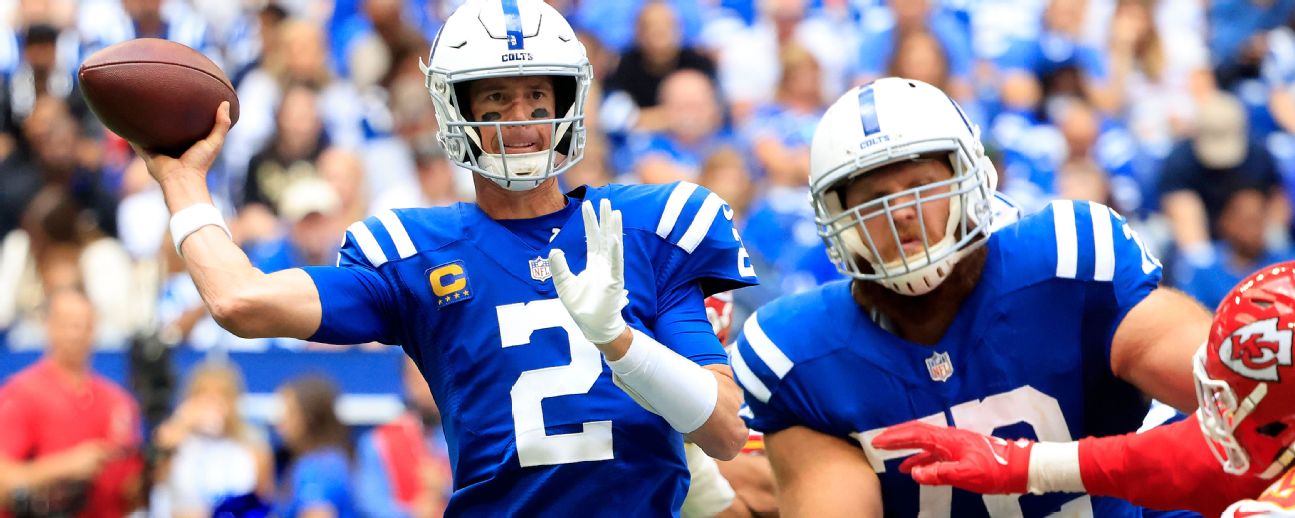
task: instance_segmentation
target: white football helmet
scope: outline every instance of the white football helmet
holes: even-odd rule
[[[583,157],[586,136],[584,109],[593,74],[584,46],[579,42],[567,21],[553,8],[541,0],[471,0],[460,7],[448,18],[433,42],[428,62],[422,65],[427,87],[433,100],[438,124],[438,138],[452,160],[510,190],[521,191],[532,189],[550,177],[564,172]],[[466,109],[467,83],[489,77],[550,76],[554,79],[557,118],[520,121],[474,121]],[[495,154],[483,152],[480,127],[494,126],[502,149],[502,126],[549,124],[551,149],[527,153]]]
[[[941,90],[918,80],[889,77],[849,90],[828,109],[818,125],[811,146],[810,186],[819,232],[827,246],[829,255],[841,273],[857,279],[877,282],[906,296],[926,294],[940,285],[962,257],[985,241],[991,231],[997,174],[980,141],[978,127],[970,123],[959,106]],[[854,179],[888,164],[934,156],[947,156],[955,175],[950,179],[916,187],[850,207],[844,207],[843,189]],[[948,198],[951,207],[943,239],[933,244],[928,238],[923,224],[923,252],[905,256],[892,211],[915,206],[920,219],[921,204]],[[892,239],[902,256],[889,262],[881,261],[876,242]],[[871,235],[863,222],[880,216],[887,219],[890,231],[883,235]]]

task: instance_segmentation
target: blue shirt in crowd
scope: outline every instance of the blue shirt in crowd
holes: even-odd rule
[[[331,506],[338,518],[352,518],[356,516],[350,487],[349,462],[346,453],[334,446],[315,450],[306,454],[297,460],[289,467],[284,484],[286,489],[276,507],[276,516],[293,517],[314,507],[326,505]]]

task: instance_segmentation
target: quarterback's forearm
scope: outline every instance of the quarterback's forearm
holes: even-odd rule
[[[677,430],[684,433],[708,455],[716,459],[729,460],[736,456],[744,445],[748,432],[738,413],[742,396],[727,365],[700,366],[640,331],[628,329],[617,338],[607,344],[598,344],[613,372],[616,384],[644,408],[663,417]]]
[[[712,372],[716,379],[718,386],[717,397],[715,407],[708,419],[700,428],[690,433],[685,437],[699,446],[711,457],[721,460],[731,460],[739,454],[749,434],[747,427],[738,414],[742,401],[741,390],[734,381],[731,369],[725,365],[713,364],[702,367]]]
[[[244,252],[217,226],[205,226],[190,234],[182,243],[181,252],[186,267],[212,315],[221,326],[235,334],[247,338],[281,336],[308,338],[318,328],[322,313],[318,292],[309,276],[297,268],[266,275],[254,267]],[[190,206],[212,201],[201,175],[187,175],[162,182],[164,198],[173,214]]]

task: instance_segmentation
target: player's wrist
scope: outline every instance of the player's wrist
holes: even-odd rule
[[[226,224],[220,211],[213,205],[209,203],[196,203],[175,212],[170,219],[170,232],[177,254],[183,256],[182,245],[185,240],[198,231],[208,226],[214,226],[220,228],[232,241],[232,233]]]
[[[197,204],[212,204],[212,197],[206,183],[206,172],[188,168],[178,168],[157,179],[162,191],[164,199],[173,214]]]
[[[593,342],[596,347],[602,352],[607,361],[612,362],[622,359],[627,353],[633,340],[633,335],[628,326],[623,326],[620,334],[608,342],[602,343]]]
[[[1027,491],[1034,494],[1041,494],[1053,492],[1086,492],[1081,475],[1078,442],[1053,443],[1047,442],[1039,442],[1034,444],[1029,453],[1027,483]]]

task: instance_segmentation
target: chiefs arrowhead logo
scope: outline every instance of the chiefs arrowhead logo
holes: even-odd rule
[[[1277,317],[1250,323],[1236,330],[1220,344],[1219,354],[1220,360],[1228,367],[1242,376],[1261,381],[1279,381],[1278,366],[1292,366],[1292,331],[1288,329],[1277,330]]]

